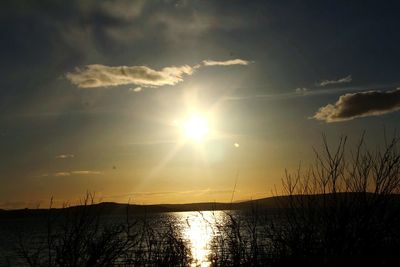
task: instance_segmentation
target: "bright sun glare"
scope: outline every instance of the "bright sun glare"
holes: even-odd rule
[[[204,139],[207,134],[209,129],[208,126],[208,122],[206,118],[199,115],[192,115],[186,119],[183,125],[183,127],[184,133],[187,139],[190,139],[196,141],[200,141],[204,140]]]

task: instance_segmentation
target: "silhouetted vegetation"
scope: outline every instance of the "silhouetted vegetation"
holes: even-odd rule
[[[315,163],[305,170],[301,168],[294,174],[287,172],[283,181],[283,196],[274,197],[274,209],[252,203],[252,208],[245,215],[241,213],[227,212],[227,220],[210,222],[216,231],[211,246],[210,262],[212,266],[369,266],[391,266],[397,259],[397,251],[400,246],[400,199],[398,195],[400,188],[400,154],[398,149],[399,139],[395,138],[385,144],[385,148],[374,151],[368,150],[363,137],[353,151],[346,151],[346,138],[341,138],[335,149],[330,148],[324,135],[323,140],[323,151],[315,151]],[[88,193],[80,209],[70,209],[66,212],[54,214],[49,209],[46,240],[32,244],[25,239],[21,239],[18,249],[18,253],[28,266],[187,266],[191,264],[190,248],[174,225],[170,224],[152,226],[146,218],[132,220],[127,206],[126,222],[117,224],[101,222],[100,210],[93,205],[93,197]]]
[[[315,164],[305,171],[299,170],[294,175],[287,172],[283,180],[284,196],[275,198],[280,211],[278,216],[264,212],[254,212],[245,222],[238,217],[230,216],[230,221],[223,227],[225,240],[215,240],[222,249],[214,250],[213,259],[215,266],[290,266],[294,265],[307,266],[390,266],[397,261],[397,251],[400,246],[400,200],[398,195],[400,187],[400,154],[398,150],[399,138],[393,138],[383,149],[372,152],[367,149],[362,138],[354,151],[345,151],[347,138],[341,138],[335,150],[329,148],[326,137],[323,136],[324,148],[322,152],[315,151]]]
[[[27,265],[32,267],[37,266],[187,266],[190,259],[187,246],[178,233],[171,225],[165,225],[169,229],[154,230],[161,227],[151,227],[145,217],[140,220],[130,221],[129,211],[127,208],[126,223],[117,223],[101,222],[101,211],[98,206],[94,205],[94,196],[88,193],[79,209],[65,209],[65,213],[59,213],[53,216],[50,208],[47,224],[47,234],[45,240],[35,241],[33,245],[26,239],[20,239],[18,253],[25,261]]]

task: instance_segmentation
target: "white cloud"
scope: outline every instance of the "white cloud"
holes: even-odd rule
[[[352,77],[353,76],[350,75],[346,76],[346,77],[335,80],[327,80],[321,81],[318,85],[323,87],[324,86],[330,85],[333,84],[348,83],[352,81]]]
[[[129,91],[134,92],[138,92],[142,91],[142,87],[136,87],[134,88],[130,88]]]
[[[145,87],[153,87],[167,85],[173,85],[179,82],[183,81],[183,75],[191,75],[193,72],[193,68],[187,65],[177,67],[173,66],[164,68],[160,70],[154,70],[145,66],[117,66],[113,67],[96,64],[88,65],[82,70],[77,68],[75,72],[66,74],[67,79],[79,87],[84,88],[89,88],[115,86],[129,84],[134,84]]]
[[[222,66],[239,65],[248,65],[250,62],[246,60],[238,59],[235,59],[231,60],[223,61],[205,60],[203,61],[203,65],[206,66]]]
[[[339,97],[339,98],[335,104],[329,104],[320,108],[312,118],[330,123],[328,122],[333,122],[346,121],[361,117],[372,116],[376,116],[385,114],[400,110],[400,88],[390,91],[378,91],[374,90],[354,93],[348,93]]]
[[[185,65],[176,67],[174,66],[166,67],[160,70],[155,70],[145,66],[108,66],[97,64],[87,65],[84,69],[76,68],[75,72],[66,73],[66,78],[72,83],[81,88],[93,88],[115,86],[131,84],[139,86],[133,89],[134,93],[142,90],[142,87],[157,87],[167,85],[174,85],[183,81],[184,77],[185,76],[194,74],[195,69],[208,66],[248,65],[249,61],[238,59],[232,59],[234,60],[220,61],[206,60],[202,62],[202,65],[198,64],[193,66]]]

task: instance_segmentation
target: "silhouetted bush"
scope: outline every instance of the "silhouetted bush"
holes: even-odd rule
[[[315,164],[305,171],[300,168],[294,175],[287,172],[283,181],[283,197],[275,197],[279,210],[278,214],[266,214],[266,211],[256,212],[249,216],[229,216],[229,220],[220,230],[224,233],[215,238],[216,248],[211,256],[214,266],[291,266],[295,265],[306,266],[391,266],[397,259],[397,251],[400,246],[400,199],[398,195],[400,187],[400,154],[398,149],[399,139],[394,137],[383,149],[372,152],[367,149],[362,138],[354,151],[345,151],[347,138],[341,138],[335,150],[330,149],[326,137],[323,136],[324,151],[315,151]]]
[[[36,240],[32,246],[27,239],[20,239],[18,250],[19,255],[24,259],[27,265],[32,267],[41,266],[91,266],[95,267],[106,266],[187,266],[190,260],[187,245],[171,225],[167,225],[168,229],[153,228],[145,218],[140,220],[130,221],[131,217],[127,209],[126,223],[113,223],[101,222],[102,211],[94,203],[94,196],[88,193],[79,208],[65,208],[57,214],[51,214],[51,207],[47,225],[47,234],[44,239]]]
[[[399,244],[400,214],[398,193],[400,188],[400,154],[398,150],[399,139],[393,138],[383,149],[372,152],[364,146],[364,138],[361,139],[356,149],[346,154],[346,138],[342,138],[334,151],[330,149],[324,135],[324,153],[315,152],[316,163],[309,170],[302,174],[300,170],[294,176],[287,173],[283,182],[285,193],[289,197],[285,203],[281,203],[284,218],[280,225],[271,224],[271,234],[274,243],[278,244],[278,254],[289,263],[301,263],[318,266],[335,266],[355,264],[382,266],[391,262],[397,257],[395,251]]]

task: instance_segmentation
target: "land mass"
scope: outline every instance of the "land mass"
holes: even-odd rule
[[[341,199],[347,198],[354,199],[361,196],[361,193],[338,193],[340,194],[310,195],[282,196],[269,197],[253,200],[243,201],[230,203],[218,202],[205,202],[197,203],[175,204],[157,204],[149,205],[129,204],[110,202],[104,202],[87,205],[80,205],[63,208],[52,208],[51,212],[55,213],[69,211],[78,211],[89,207],[103,214],[112,215],[135,214],[173,212],[223,210],[240,210],[263,209],[277,210],[285,206],[285,203],[296,203],[290,200],[290,198],[296,198],[299,203],[315,202],[331,200],[335,197]],[[32,209],[24,208],[26,209],[5,210],[0,208],[0,218],[10,218],[30,216],[41,216],[49,214],[49,209]],[[391,196],[391,199],[395,200],[396,203],[400,203],[400,195],[396,194]],[[368,198],[372,198],[373,194],[367,193],[363,195]]]
[[[219,210],[243,210],[253,206],[261,206],[264,208],[272,208],[277,207],[277,197],[271,197],[254,200],[235,202],[231,203],[217,202],[188,203],[184,204],[154,204],[150,205],[130,204],[110,202],[104,202],[87,205],[86,207],[90,206],[92,208],[96,209],[103,214],[108,214],[112,215],[129,213],[132,214],[155,213],[168,212],[200,211]],[[48,214],[49,209],[41,208],[30,209],[26,208],[24,209],[20,209],[8,210],[0,209],[0,218],[4,217],[39,216]],[[86,205],[79,205],[63,208],[52,208],[50,211],[56,213],[64,211],[72,211],[84,209]]]

